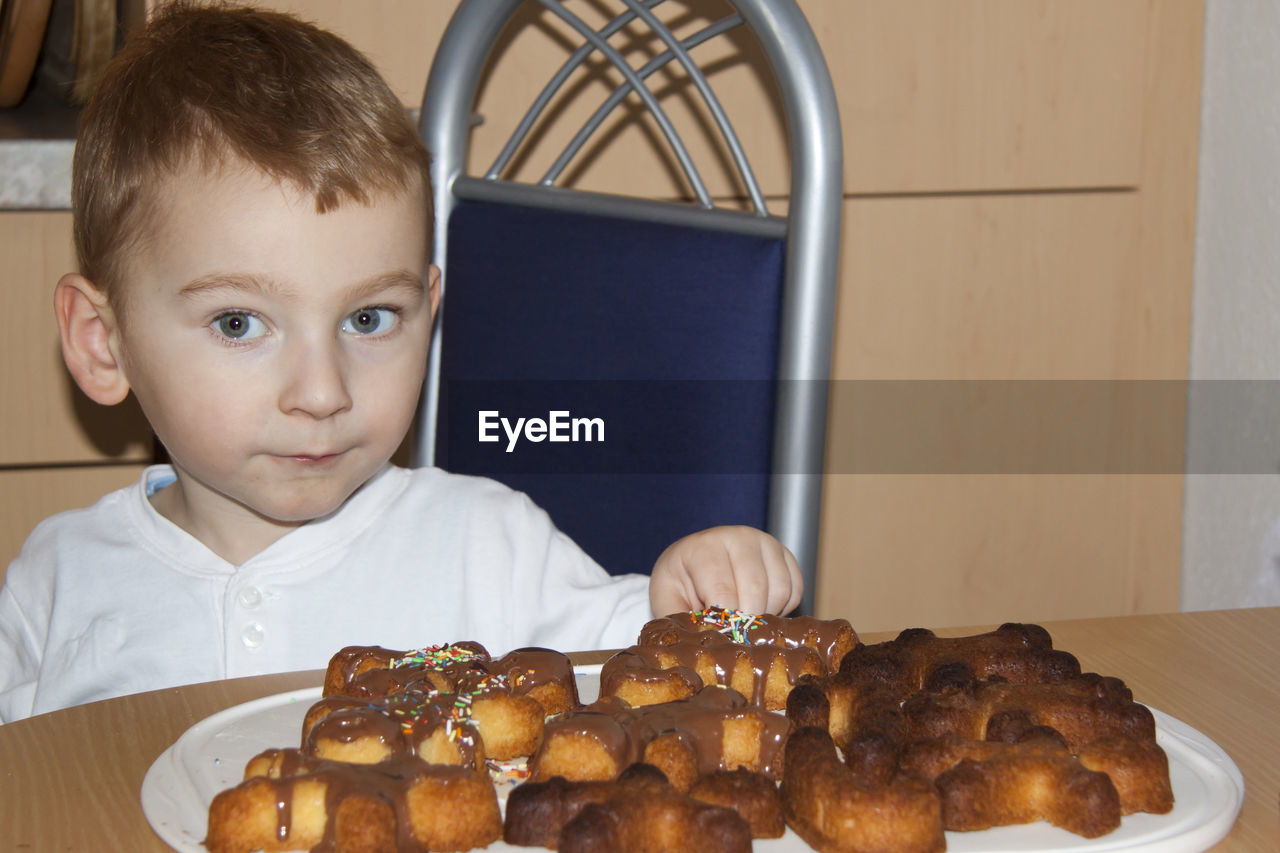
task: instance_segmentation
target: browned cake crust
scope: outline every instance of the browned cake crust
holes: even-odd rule
[[[1088,770],[1069,755],[1030,755],[1014,750],[1002,752],[982,761],[966,759],[940,775],[934,782],[941,799],[943,822],[946,829],[961,831],[982,830],[996,826],[1027,823],[1042,820],[1087,838],[1096,838],[1120,826],[1121,811],[1118,793],[1107,774]]]
[[[669,784],[662,772],[652,765],[637,763],[627,768],[615,779],[604,781],[569,781],[559,775],[545,781],[525,783],[512,791],[507,800],[503,836],[507,843],[523,846],[539,846],[557,850],[559,846],[561,829],[589,804],[602,802],[619,795],[638,797],[653,792],[669,789]]]
[[[1087,744],[1074,756],[1063,740],[1051,731],[1034,731],[1016,743],[973,740],[951,736],[913,742],[904,750],[899,769],[930,779],[936,779],[963,761],[984,762],[1015,757],[1022,763],[1021,772],[1031,772],[1035,761],[1042,759],[1051,763],[1077,762],[1083,770],[1103,772],[1116,790],[1120,815],[1138,812],[1165,813],[1172,809],[1173,799],[1168,777],[1167,758],[1162,750],[1151,741],[1125,738],[1110,738]],[[1094,827],[1105,825],[1110,821],[1109,813],[1091,822]],[[1042,770],[1039,777],[1028,776],[1028,783],[1051,777],[1049,770]],[[1086,804],[1076,803],[1075,814],[1086,814]],[[1061,790],[1064,799],[1070,799],[1070,788]]]
[[[794,731],[788,743],[781,786],[782,805],[787,824],[808,844],[822,853],[932,853],[946,849],[939,796],[930,783],[904,774],[887,785],[863,787],[840,760],[830,735],[820,728],[808,727]]]
[[[1015,732],[1030,726],[1050,727],[1060,733],[1073,752],[1089,742],[1108,737],[1122,737],[1155,741],[1155,720],[1149,709],[1133,701],[1131,691],[1118,679],[1101,677],[1091,673],[1053,684],[1014,684],[1002,681],[982,681],[961,688],[917,694],[908,698],[902,705],[910,738],[928,738],[953,734],[973,739],[999,738],[1000,729],[1010,728]]]
[[[689,795],[700,801],[733,809],[749,824],[753,838],[776,838],[784,835],[785,825],[778,786],[764,775],[740,768],[730,771],[720,771],[699,778],[690,789]]]
[[[1119,679],[1079,672],[1074,658],[1052,650],[1048,635],[1036,626],[1007,625],[987,634],[942,640],[925,631],[905,631],[898,639],[875,647],[862,646],[845,656],[840,672],[824,677],[803,677],[788,698],[787,713],[796,727],[813,726],[828,731],[843,752],[849,775],[863,789],[880,790],[906,774],[936,782],[947,829],[962,830],[1043,819],[1090,838],[1114,828],[1123,812],[1168,813],[1173,804],[1167,757],[1156,743],[1154,717]]]
[[[752,846],[750,830],[746,822],[733,810],[700,802],[673,790],[637,798],[621,797],[602,803],[589,804],[562,830],[559,850],[563,853],[615,853],[620,850],[632,853],[705,853],[710,850],[725,853],[750,853]]]
[[[542,747],[529,763],[533,780],[544,780],[558,775],[577,781],[612,779],[630,765],[640,760],[658,766],[677,790],[686,791],[698,777],[718,770],[744,767],[777,780],[780,774],[783,745],[790,727],[786,718],[752,705],[734,690],[707,686],[688,699],[631,709],[616,699],[607,698],[566,717],[548,722]]]
[[[1172,811],[1174,800],[1166,752],[1153,741],[1118,738],[1104,738],[1085,745],[1078,751],[1077,760],[1088,769],[1106,773],[1118,790],[1123,815],[1141,812],[1164,814]]]
[[[674,790],[659,769],[647,764],[633,764],[611,781],[570,782],[558,776],[544,782],[529,782],[513,791],[508,801],[503,836],[508,843],[525,846],[541,846],[564,851],[750,851],[751,835],[747,821],[729,808],[701,801]]]
[[[408,756],[375,765],[353,765],[310,758],[295,750],[274,750],[249,765],[263,771],[215,797],[210,807],[205,846],[213,853],[251,853],[320,848],[349,853],[379,853],[462,850],[485,846],[501,836],[501,818],[494,788],[487,775],[466,768],[428,765]]]
[[[717,684],[733,688],[756,704],[775,710],[783,709],[787,694],[802,675],[823,675],[832,670],[858,639],[846,620],[822,620],[806,617],[759,616],[715,607],[675,614],[648,622],[639,635],[638,643],[607,661],[601,672],[601,696],[616,696],[631,705],[655,704],[688,697],[703,686]]]
[[[1069,653],[1053,649],[1050,635],[1039,625],[1007,623],[992,632],[955,638],[942,638],[923,628],[905,629],[894,640],[872,645],[859,645],[841,661],[841,670],[850,674],[856,686],[872,685],[896,694],[900,698],[923,690],[930,691],[968,683],[976,679],[999,678],[1015,683],[1052,683],[1081,673],[1078,661]]]

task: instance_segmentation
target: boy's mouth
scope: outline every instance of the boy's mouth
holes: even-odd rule
[[[310,454],[301,454],[284,457],[289,460],[300,464],[315,465],[323,464],[335,460],[343,454],[335,453],[318,454],[314,455]]]

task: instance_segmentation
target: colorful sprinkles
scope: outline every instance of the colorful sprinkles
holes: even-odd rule
[[[511,761],[498,761],[491,759],[486,759],[486,767],[492,779],[497,783],[504,781],[519,782],[527,779],[530,774],[527,760]]]
[[[393,669],[408,666],[422,666],[430,668],[437,668],[450,664],[469,662],[475,660],[487,660],[488,656],[478,651],[460,647],[456,645],[436,645],[413,651],[400,658],[393,658],[388,665]]]
[[[692,619],[703,624],[715,626],[717,631],[728,636],[735,643],[751,643],[747,636],[747,631],[758,624],[764,624],[759,618],[743,611],[730,609],[717,606],[711,606],[704,609],[691,612]]]
[[[434,705],[440,709],[446,736],[451,742],[455,742],[463,731],[463,727],[476,725],[471,715],[472,703],[477,696],[494,689],[506,689],[508,680],[504,674],[486,674],[470,685],[471,689],[450,693],[432,689],[421,693],[407,693],[395,694],[385,697],[384,703],[372,704],[368,707],[396,720],[404,734],[410,734],[416,725],[435,716],[427,714],[427,706]]]

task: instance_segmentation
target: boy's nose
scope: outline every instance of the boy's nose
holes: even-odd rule
[[[352,403],[342,355],[339,344],[317,342],[307,346],[296,347],[289,357],[288,374],[280,395],[280,407],[286,414],[301,413],[318,419],[332,416],[350,408]]]

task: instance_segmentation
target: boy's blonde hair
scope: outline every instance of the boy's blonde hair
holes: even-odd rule
[[[185,0],[162,7],[126,44],[105,70],[81,116],[73,164],[72,193],[75,241],[81,272],[118,304],[123,255],[144,240],[150,200],[163,179],[188,166],[210,170],[238,160],[314,196],[318,212],[328,211],[345,202],[367,203],[378,194],[420,189],[430,206],[429,157],[403,106],[368,60],[342,38],[287,14],[224,4],[192,3]]]

